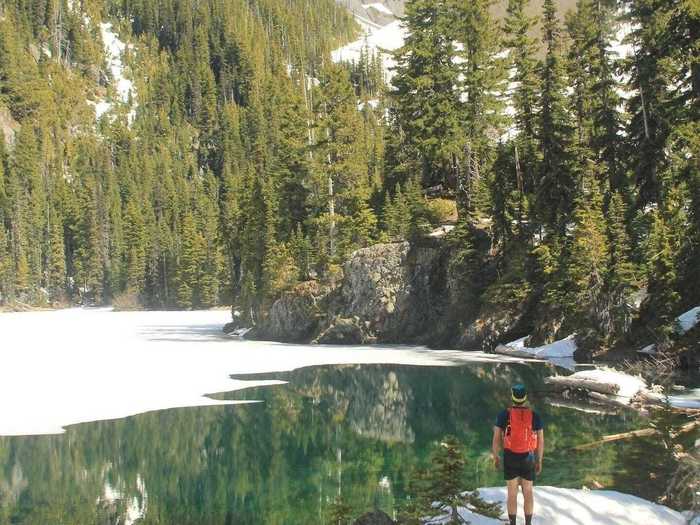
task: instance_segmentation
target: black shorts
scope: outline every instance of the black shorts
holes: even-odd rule
[[[530,481],[535,481],[535,453],[515,453],[508,450],[504,450],[504,459],[503,463],[504,467],[504,480],[511,480],[518,477]]]

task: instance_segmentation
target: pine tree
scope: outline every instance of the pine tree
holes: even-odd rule
[[[502,57],[500,27],[489,11],[493,5],[493,0],[476,0],[468,2],[455,1],[448,3],[447,13],[454,22],[449,26],[453,29],[448,35],[461,44],[456,52],[458,68],[460,74],[458,84],[461,102],[460,109],[461,129],[464,139],[460,143],[461,152],[451,152],[465,164],[462,171],[469,180],[472,176],[478,179],[487,173],[493,160],[492,133],[494,129],[500,129],[504,104],[503,97],[507,89],[506,62]],[[476,186],[472,183],[469,192],[476,193]],[[470,202],[475,203],[475,198],[470,194]]]
[[[199,281],[201,273],[201,265],[203,257],[204,240],[201,235],[197,230],[193,216],[188,212],[184,217],[182,222],[180,255],[178,263],[176,282],[177,284],[177,301],[179,306],[183,308],[192,308],[198,306],[199,302]]]
[[[458,65],[453,26],[455,21],[450,19],[446,2],[431,0],[417,0],[407,3],[404,21],[408,34],[403,46],[395,53],[396,69],[392,82],[395,89],[391,94],[393,117],[401,131],[401,137],[406,149],[411,171],[421,173],[423,184],[430,186],[446,182],[452,173],[453,156],[457,150],[462,130],[461,122],[462,114],[459,93],[455,88],[459,83],[460,69]],[[393,182],[405,183],[404,179]]]
[[[495,169],[496,176],[505,177],[505,173],[514,174],[515,186],[517,193],[517,201],[511,220],[516,220],[520,230],[527,219],[527,205],[526,196],[533,196],[536,189],[538,158],[537,137],[537,113],[539,86],[539,79],[537,73],[537,43],[532,34],[538,18],[527,15],[526,10],[529,3],[525,0],[509,0],[504,26],[504,42],[510,63],[511,81],[515,86],[510,94],[514,113],[514,122],[517,133],[514,139],[514,146],[512,152],[508,151],[509,157],[513,161],[510,167],[503,165],[505,150],[500,151],[501,167]],[[495,183],[499,186],[504,183]]]
[[[51,217],[50,222],[48,259],[47,284],[50,299],[53,301],[60,301],[64,299],[66,287],[66,266],[63,219],[54,212]]]
[[[614,192],[609,199],[607,214],[607,231],[609,251],[609,258],[608,269],[606,273],[605,292],[609,306],[609,320],[606,332],[615,337],[619,337],[627,333],[632,321],[632,313],[628,305],[630,302],[629,298],[635,289],[635,269],[630,259],[631,246],[625,223],[626,210],[623,198],[620,193]]]
[[[665,150],[672,120],[669,110],[669,94],[667,88],[669,80],[663,67],[661,44],[662,40],[662,29],[667,22],[665,13],[655,0],[635,0],[625,3],[629,8],[628,19],[634,29],[628,38],[635,49],[634,55],[627,60],[626,69],[629,76],[629,88],[633,95],[628,101],[628,111],[631,116],[628,134],[629,153],[633,160],[633,167],[637,192],[636,207],[641,210],[649,204],[661,203],[663,197],[662,180],[668,167],[668,160]]]
[[[144,290],[146,267],[146,257],[147,249],[145,224],[140,205],[138,203],[134,195],[126,207],[124,233],[126,264],[126,291],[137,296]]]
[[[371,194],[367,165],[362,154],[363,137],[361,120],[357,108],[355,96],[345,70],[338,66],[327,67],[321,83],[318,101],[318,141],[315,147],[315,157],[317,161],[315,183],[311,196],[313,213],[319,218],[317,233],[320,242],[327,242],[327,252],[332,260],[341,260],[352,248],[366,245],[376,223],[373,211],[365,205]],[[343,225],[349,226],[346,231]]]
[[[573,230],[570,238],[565,247],[565,256],[561,270],[560,294],[557,300],[559,308],[563,309],[565,322],[569,330],[584,326],[597,332],[597,336],[605,335],[603,328],[608,314],[605,308],[604,285],[609,262],[608,240],[606,235],[605,218],[603,214],[603,199],[593,166],[594,161],[589,158],[581,193],[577,199],[573,216]]]
[[[618,87],[613,75],[614,68],[609,49],[614,27],[613,22],[614,16],[609,5],[591,0],[578,0],[576,11],[567,15],[567,30],[571,43],[568,54],[568,73],[573,89],[571,97],[576,117],[576,139],[579,144],[591,149],[601,167],[600,174],[601,179],[608,179],[614,191],[626,190],[623,169],[620,160],[621,135],[620,137],[621,118],[619,112],[620,98],[617,93]]]
[[[544,5],[543,32],[543,40],[546,47],[546,54],[541,69],[541,81],[539,139],[541,158],[539,177],[537,184],[536,213],[540,222],[548,232],[562,237],[572,212],[575,185],[570,170],[569,146],[571,142],[571,132],[564,91],[565,76],[561,61],[560,50],[560,35],[555,7],[552,0],[545,0]]]
[[[647,292],[648,296],[643,305],[640,318],[647,323],[649,327],[659,329],[660,337],[668,337],[674,328],[677,306],[680,298],[677,292],[677,264],[667,220],[663,213],[658,210],[652,210],[652,225],[646,247]]]

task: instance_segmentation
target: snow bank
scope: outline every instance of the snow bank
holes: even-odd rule
[[[370,4],[365,4],[363,5],[364,9],[373,9],[384,14],[391,15],[395,14],[383,4],[379,3],[372,3]]]
[[[700,321],[700,305],[682,314],[676,318],[677,322],[676,333],[679,335],[683,335],[695,327]],[[650,344],[639,350],[637,352],[641,354],[652,355],[656,354],[656,344]]]
[[[677,331],[678,331],[681,335],[689,331],[697,325],[700,320],[700,306],[698,306],[680,315],[677,319],[679,327]]]
[[[364,26],[365,33],[361,38],[342,47],[332,52],[332,58],[334,62],[339,62],[343,61],[352,62],[358,62],[363,51],[367,53],[371,56],[376,54],[382,61],[383,67],[387,81],[390,81],[392,74],[391,68],[395,66],[395,61],[387,51],[393,51],[403,46],[406,34],[406,30],[400,21],[395,21],[379,28],[367,25]]]
[[[308,346],[232,339],[222,332],[222,326],[230,320],[230,312],[222,310],[185,312],[113,312],[108,309],[70,309],[61,311],[0,314],[0,396],[4,401],[0,407],[0,435],[54,434],[63,432],[63,427],[81,422],[114,419],[160,409],[228,404],[234,403],[211,399],[206,394],[281,383],[277,381],[247,381],[230,379],[230,374],[260,373],[286,371],[306,366],[332,364],[391,363],[413,365],[447,366],[475,362],[522,361],[478,352],[434,351],[422,347],[388,346]]]
[[[535,488],[534,494],[535,504],[533,525],[639,525],[643,524],[666,525],[686,525],[686,519],[684,515],[667,507],[653,503],[637,497],[615,491],[599,490],[571,489],[543,486]],[[501,519],[508,519],[505,510],[506,491],[505,487],[479,488],[479,495],[486,501],[501,503],[504,510]],[[462,515],[475,525],[501,525],[502,521],[480,516],[476,519],[474,514],[464,509],[459,509],[466,511]],[[518,499],[518,513],[521,524],[524,513],[522,495]],[[430,523],[447,523],[446,519]]]
[[[135,96],[135,90],[132,81],[128,79],[124,76],[125,68],[122,60],[122,56],[127,47],[125,43],[119,39],[118,35],[113,31],[113,27],[111,23],[101,23],[99,26],[103,42],[107,65],[112,77],[112,81],[117,95],[118,101],[124,104],[130,104]],[[96,120],[99,119],[113,108],[113,103],[103,100],[98,100],[97,102],[89,101],[87,102],[95,107]],[[131,124],[135,116],[134,107],[128,114],[128,120]]]
[[[527,336],[497,347],[495,351],[500,354],[526,358],[531,358],[547,360],[561,367],[573,370],[575,368],[574,353],[576,349],[575,333],[565,338],[546,345],[535,347],[526,347],[525,342]]]
[[[618,385],[618,392],[616,397],[623,398],[627,402],[641,391],[646,390],[647,385],[643,379],[638,376],[634,376],[608,368],[599,368],[599,369],[579,371],[567,377],[573,378],[589,380],[607,384],[614,384]]]
[[[606,395],[610,400],[619,404],[629,404],[636,395],[641,393],[645,399],[664,403],[667,401],[673,407],[683,409],[700,409],[700,389],[692,389],[682,394],[666,396],[648,388],[646,382],[640,376],[634,376],[612,369],[603,367],[596,369],[577,372],[567,377],[570,381],[575,379],[594,381],[603,385],[617,385],[618,390],[616,395]]]

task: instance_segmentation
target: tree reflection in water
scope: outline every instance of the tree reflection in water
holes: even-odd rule
[[[235,392],[218,397],[259,400],[263,403],[221,407],[175,409],[139,415],[121,420],[77,425],[58,436],[0,438],[0,523],[41,524],[114,524],[118,523],[165,524],[327,524],[331,505],[339,495],[357,511],[378,507],[390,511],[402,500],[413,469],[425,463],[432,446],[448,433],[459,437],[469,452],[470,483],[476,487],[503,483],[488,461],[492,425],[497,412],[509,403],[509,387],[515,380],[524,382],[533,393],[532,402],[545,419],[548,451],[541,483],[575,487],[595,481],[610,486],[621,458],[616,447],[604,447],[585,453],[570,453],[571,446],[644,424],[634,414],[596,415],[546,405],[539,391],[551,370],[544,366],[488,364],[446,368],[379,365],[313,367],[288,373],[257,376],[287,380],[290,384]],[[639,465],[625,465],[625,471],[644,468],[642,457]]]

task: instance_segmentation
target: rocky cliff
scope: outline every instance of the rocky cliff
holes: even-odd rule
[[[428,343],[435,338],[436,329],[441,326],[440,317],[445,307],[446,265],[449,251],[444,243],[434,240],[423,242],[418,246],[404,242],[377,244],[354,252],[343,267],[343,277],[335,287],[323,286],[314,281],[302,283],[286,293],[274,303],[265,321],[252,332],[251,337],[293,342],[314,342],[330,344],[397,343]]]
[[[468,304],[453,273],[450,263],[454,256],[455,244],[442,232],[413,243],[403,242],[377,244],[354,252],[343,266],[343,276],[333,287],[314,281],[301,283],[281,296],[272,306],[265,320],[246,337],[299,343],[342,344],[390,343],[421,344],[440,347],[489,350],[506,337],[512,335],[521,318],[517,310],[494,310]]]

